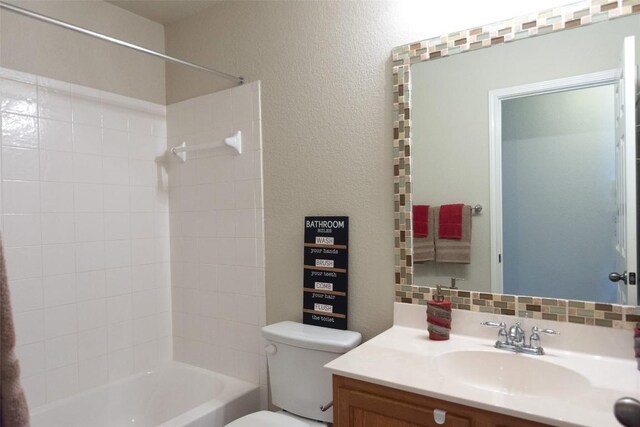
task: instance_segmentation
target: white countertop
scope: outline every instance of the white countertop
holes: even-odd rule
[[[478,338],[467,335],[452,334],[449,341],[430,341],[425,327],[421,328],[396,325],[325,366],[335,374],[486,410],[558,426],[592,426],[597,427],[620,426],[613,414],[613,405],[618,398],[626,396],[640,398],[640,375],[633,357],[623,358],[568,351],[547,346],[543,343],[547,352],[544,356],[533,356],[511,353],[493,348],[496,339]],[[548,395],[509,392],[494,385],[472,385],[443,372],[440,356],[448,352],[480,351],[504,353],[515,358],[535,358],[534,362],[521,359],[523,366],[536,366],[538,360],[569,369],[585,377],[588,381],[580,385],[549,382],[550,391]],[[630,339],[628,344],[632,350],[633,343]],[[482,371],[483,365],[476,368]],[[548,337],[547,344],[553,339]]]

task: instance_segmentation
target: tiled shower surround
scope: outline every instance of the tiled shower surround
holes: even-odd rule
[[[185,164],[173,154],[169,158],[171,245],[171,266],[172,274],[174,359],[195,365],[261,385],[263,407],[266,407],[266,361],[259,329],[266,323],[265,303],[263,219],[259,81],[167,106],[168,140],[170,148],[185,142],[189,145],[219,142],[239,130],[242,134],[242,154],[238,155],[232,148],[224,147],[188,152]]]
[[[148,368],[171,357],[171,316],[168,178],[156,161],[166,150],[166,123],[164,106],[4,69],[0,69],[0,97],[2,117],[1,190],[2,233],[17,331],[17,351],[22,369],[23,381],[30,405],[34,407]]]
[[[168,107],[0,68],[0,97],[2,116],[1,187],[0,200],[3,237],[18,338],[17,347],[25,389],[32,408],[175,359],[259,384],[266,407],[266,358],[261,346],[260,329],[265,323],[264,254],[259,82],[174,104]],[[242,131],[243,155],[225,147],[187,154],[186,164],[166,151],[168,147],[221,141],[238,130]]]

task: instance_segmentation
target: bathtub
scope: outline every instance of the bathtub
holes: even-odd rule
[[[178,362],[171,362],[154,371],[137,374],[107,385],[87,391],[59,401],[36,408],[31,415],[31,427],[119,427],[123,426],[142,427],[176,427],[180,426],[199,427],[220,427],[244,415],[259,410],[259,386]]]

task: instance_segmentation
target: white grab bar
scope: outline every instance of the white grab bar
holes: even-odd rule
[[[224,145],[216,142],[187,146],[185,142],[178,146],[171,148],[171,152],[178,157],[184,162],[186,162],[186,153],[192,151],[197,151],[215,148],[221,148],[226,145],[236,150],[238,154],[242,154],[242,144],[241,131],[237,131],[233,136],[224,139]]]

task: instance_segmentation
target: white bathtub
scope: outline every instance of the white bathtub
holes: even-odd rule
[[[123,426],[142,427],[176,427],[180,426],[199,427],[220,427],[243,415],[259,410],[259,389],[256,385],[181,363],[171,362],[152,372],[138,374],[98,388],[37,408],[31,415],[31,427],[119,427]]]

